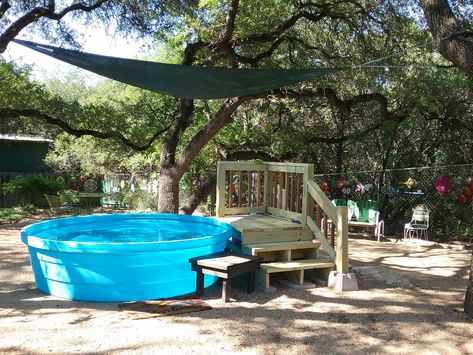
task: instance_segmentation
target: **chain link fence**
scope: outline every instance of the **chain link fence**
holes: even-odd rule
[[[387,235],[402,235],[404,223],[410,222],[413,208],[420,204],[426,205],[430,212],[431,235],[438,239],[447,240],[468,238],[473,239],[473,178],[473,164],[467,165],[458,165],[384,170],[380,171],[369,171],[347,172],[340,174],[324,174],[316,175],[314,179],[328,195],[330,199],[341,198],[356,200],[366,199],[379,201],[381,215],[385,222]]]

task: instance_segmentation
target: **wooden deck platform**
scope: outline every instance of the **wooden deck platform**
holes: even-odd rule
[[[304,227],[299,223],[295,223],[288,219],[275,216],[267,215],[239,215],[235,216],[216,217],[217,220],[231,224],[235,228],[242,233],[243,232],[269,231],[276,231],[304,229]]]

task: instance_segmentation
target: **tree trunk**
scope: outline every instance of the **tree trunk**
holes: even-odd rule
[[[467,28],[463,26],[460,20],[456,18],[449,5],[448,0],[420,0],[420,4],[423,9],[428,24],[433,37],[437,43],[437,47],[441,55],[461,69],[468,75],[470,79],[473,79],[473,36],[467,32]]]
[[[185,214],[192,214],[201,202],[209,196],[216,188],[216,174],[209,177],[205,183],[196,191],[191,195],[187,204],[181,207],[179,212]]]
[[[468,316],[473,318],[473,250],[472,253],[470,264],[469,282],[467,288],[464,304],[464,311]]]
[[[161,147],[160,162],[159,194],[158,197],[158,211],[161,213],[178,213],[179,201],[179,192],[180,180],[186,169],[176,163],[176,151],[181,135],[191,123],[194,108],[194,104],[193,100],[185,99],[181,99],[177,115],[165,136]]]
[[[158,210],[159,213],[178,213],[179,199],[179,194],[180,178],[181,178],[174,168],[161,168],[159,180]]]
[[[436,40],[438,49],[441,55],[463,70],[469,78],[473,80],[473,38],[472,33],[467,31],[468,29],[460,20],[456,18],[450,7],[448,0],[420,0],[420,4],[423,10],[433,37]],[[469,282],[466,293],[464,304],[464,313],[473,318],[473,252],[470,264]]]

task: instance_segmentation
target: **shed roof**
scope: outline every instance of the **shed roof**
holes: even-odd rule
[[[34,142],[38,142],[51,143],[54,141],[53,140],[42,137],[25,135],[7,134],[0,134],[0,141],[2,140],[13,141]]]

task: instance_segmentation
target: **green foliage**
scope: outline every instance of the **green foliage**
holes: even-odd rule
[[[13,193],[19,191],[36,195],[48,194],[52,195],[56,195],[57,191],[65,189],[64,179],[54,179],[46,177],[40,176],[33,176],[31,177],[21,177],[13,179],[8,182],[5,182],[2,186],[2,192],[5,194],[9,193]]]
[[[132,0],[110,1],[80,1],[81,7],[77,1],[67,0],[47,4],[43,1],[35,0],[26,1],[10,1],[0,22],[0,34],[10,27],[15,27],[15,21],[33,16],[36,20],[20,32],[29,35],[40,36],[48,40],[52,39],[80,48],[78,37],[81,35],[77,29],[78,26],[88,26],[101,24],[104,29],[115,28],[124,36],[140,38],[158,31],[164,31],[172,26],[174,19],[190,13],[196,5],[197,0],[158,0],[140,1]],[[94,3],[102,3],[92,11],[82,11],[83,6],[88,6]],[[70,6],[79,8],[73,11],[67,10]],[[54,14],[48,12],[50,8],[54,9]]]
[[[15,223],[20,221],[33,215],[37,213],[36,207],[28,203],[27,205],[10,208],[0,208],[0,224],[7,223]]]
[[[187,172],[189,181],[197,181],[214,172],[220,152],[261,151],[281,159],[315,163],[317,172],[335,172],[471,162],[473,141],[471,125],[472,99],[471,85],[459,70],[438,66],[448,64],[431,50],[431,38],[419,22],[417,5],[409,1],[366,1],[314,2],[282,1],[240,0],[231,46],[239,67],[303,68],[308,67],[352,67],[358,64],[392,65],[392,68],[378,67],[352,68],[320,80],[296,85],[290,89],[310,88],[320,92],[331,88],[343,106],[323,95],[283,98],[276,96],[250,101],[236,111],[231,122],[196,157]],[[179,100],[137,89],[120,83],[105,81],[89,88],[75,71],[71,76],[41,85],[30,79],[28,69],[2,62],[0,76],[8,85],[0,86],[0,107],[17,108],[39,108],[77,128],[119,132],[132,142],[145,143],[159,130],[168,126],[176,117]],[[54,147],[46,162],[58,173],[93,175],[109,172],[139,174],[148,174],[159,169],[161,138],[144,152],[133,151],[114,139],[105,141],[89,137],[74,138],[64,134],[56,135],[57,129],[28,120],[14,123],[6,120],[0,123],[3,130],[41,132],[56,138]],[[206,43],[196,54],[195,65],[231,66],[228,49],[219,46],[229,8],[229,1],[206,0],[199,2],[199,8],[179,14],[168,6],[169,14],[155,30],[159,41],[156,59],[171,63],[181,62],[187,43]],[[221,100],[196,101],[192,124],[178,136],[177,153],[181,152],[195,135],[220,110]],[[386,98],[391,117],[383,116],[379,104],[373,101],[352,104],[350,99],[377,92]],[[278,35],[277,31],[290,17],[307,11],[314,18],[324,15],[323,20],[310,20],[310,16],[299,18],[289,30]],[[144,10],[143,15],[151,24],[158,16]],[[135,6],[148,11],[153,2]],[[250,61],[260,56],[264,59],[254,62]]]

